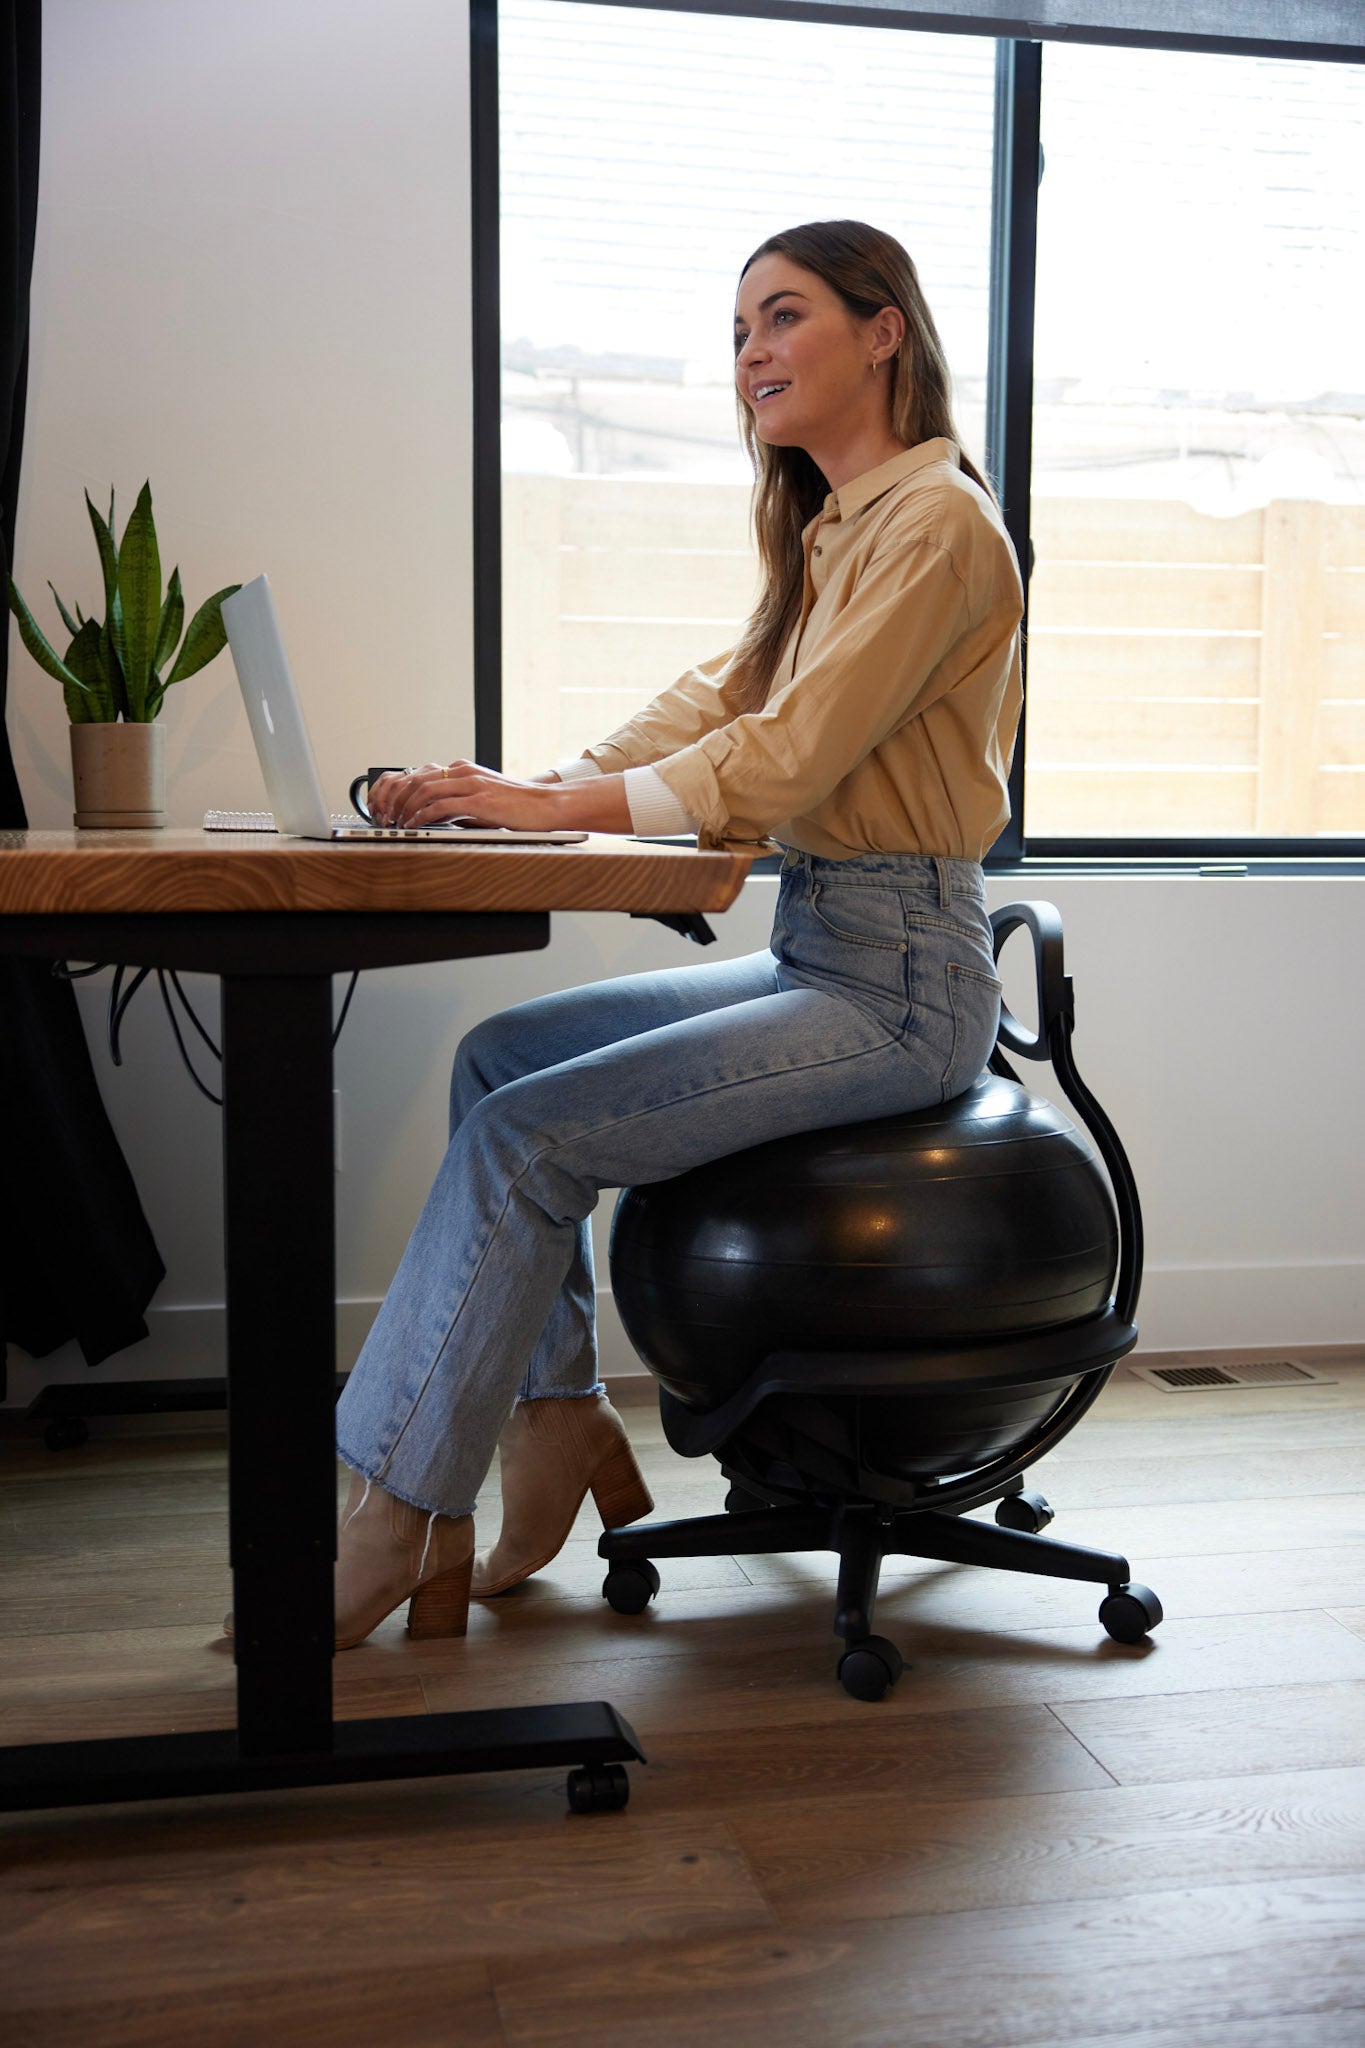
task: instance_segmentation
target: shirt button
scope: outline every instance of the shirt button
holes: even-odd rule
[[[818,544],[814,546],[812,551],[813,555],[821,555],[823,551],[821,545]]]

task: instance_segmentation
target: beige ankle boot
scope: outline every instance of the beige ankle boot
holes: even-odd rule
[[[604,1527],[619,1527],[649,1514],[654,1503],[637,1466],[622,1419],[603,1394],[592,1397],[518,1401],[499,1438],[503,1513],[502,1528],[495,1547],[476,1561],[471,1590],[476,1598],[488,1598],[512,1587],[549,1563],[562,1547],[590,1487]]]
[[[423,1639],[465,1634],[474,1548],[473,1515],[454,1517],[418,1509],[352,1470],[346,1506],[341,1518],[335,1574],[335,1649],[357,1647],[404,1599],[408,1599],[407,1632]],[[224,1634],[233,1635],[232,1613],[224,1620]]]

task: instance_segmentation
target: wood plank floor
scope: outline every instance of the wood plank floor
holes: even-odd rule
[[[648,1755],[624,1814],[570,1817],[559,1770],[0,1817],[0,2036],[8,2048],[350,2048],[713,2048],[1281,2048],[1365,2048],[1365,1360],[1346,1361],[1334,1386],[1169,1394],[1119,1374],[1079,1429],[1029,1476],[1057,1507],[1054,1535],[1125,1552],[1168,1616],[1147,1645],[1123,1648],[1102,1635],[1091,1587],[907,1560],[887,1562],[876,1624],[907,1652],[906,1675],[883,1703],[851,1701],[834,1682],[832,1561],[820,1555],[665,1563],[660,1600],[635,1619],[605,1608],[590,1502],[561,1558],[515,1594],[474,1608],[465,1641],[410,1644],[400,1613],[336,1665],[337,1714],[350,1718],[606,1696],[635,1724]],[[180,1434],[106,1434],[57,1456],[32,1441],[0,1443],[0,1742],[230,1726],[233,1716],[223,1435],[200,1427]],[[661,1515],[719,1510],[718,1468],[679,1460],[665,1446],[646,1382],[620,1392]],[[496,1529],[495,1482],[479,1514]]]

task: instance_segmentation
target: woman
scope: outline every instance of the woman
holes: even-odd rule
[[[771,236],[745,264],[735,306],[735,371],[741,432],[753,463],[763,593],[735,649],[694,669],[581,760],[523,782],[463,760],[376,782],[370,807],[386,821],[422,825],[456,815],[512,826],[568,825],[604,832],[695,829],[702,847],[777,843],[785,849],[770,949],[743,959],[676,968],[548,995],[493,1017],[466,1036],[454,1062],[450,1146],[392,1286],[338,1405],[338,1454],[352,1472],[336,1573],[336,1647],[354,1646],[406,1597],[414,1635],[462,1633],[470,1591],[489,1598],[532,1574],[561,1548],[589,1486],[608,1527],[637,1518],[653,1505],[597,1376],[589,1216],[600,1189],[668,1178],[702,1162],[788,1133],[936,1104],[972,1084],[995,1043],[1000,1000],[980,860],[1008,818],[1007,778],[1020,708],[1018,567],[989,487],[958,449],[942,350],[910,259],[893,238],[858,222],[823,222]],[[497,1545],[475,1565],[472,1507],[500,1438],[504,1519]]]

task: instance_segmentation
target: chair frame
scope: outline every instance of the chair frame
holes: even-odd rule
[[[833,1631],[845,1644],[838,1671],[847,1691],[877,1699],[894,1683],[904,1662],[895,1646],[871,1633],[881,1565],[887,1555],[906,1555],[1103,1584],[1100,1622],[1115,1640],[1137,1642],[1162,1618],[1157,1595],[1133,1582],[1123,1556],[1042,1537],[1053,1512],[1041,1495],[1024,1491],[1023,1473],[1076,1426],[1139,1337],[1133,1318],[1142,1281],[1142,1212],[1129,1160],[1111,1122],[1077,1070],[1071,1050],[1075,993],[1065,966],[1060,914],[1051,903],[1021,900],[991,914],[995,960],[1012,932],[1025,927],[1033,940],[1039,1027],[1031,1034],[1004,1005],[989,1071],[1023,1086],[1004,1053],[1051,1062],[1061,1088],[1093,1141],[1110,1181],[1120,1232],[1115,1293],[1103,1311],[1074,1325],[985,1345],[872,1353],[776,1353],[768,1355],[740,1389],[714,1410],[696,1411],[661,1387],[660,1411],[668,1443],[685,1457],[716,1455],[731,1486],[725,1514],[606,1531],[598,1547],[609,1568],[603,1594],[619,1612],[640,1612],[659,1587],[655,1559],[831,1550],[840,1558]],[[1059,1402],[1037,1422],[1024,1447],[966,1473],[913,1481],[879,1471],[858,1445],[854,1496],[842,1474],[826,1494],[777,1490],[750,1467],[734,1437],[760,1401],[780,1393],[882,1395],[902,1385],[912,1364],[917,1390],[949,1389],[956,1380],[988,1387],[996,1365],[1000,1384],[1059,1384]],[[996,1524],[965,1521],[963,1515],[997,1501]]]

